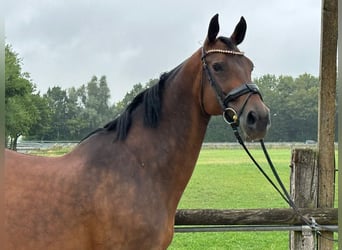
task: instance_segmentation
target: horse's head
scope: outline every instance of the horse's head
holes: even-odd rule
[[[223,113],[226,121],[234,126],[240,126],[246,140],[254,140],[261,139],[265,136],[270,124],[270,120],[269,109],[264,103],[258,88],[251,80],[251,73],[253,69],[253,63],[236,47],[244,40],[246,29],[246,22],[242,16],[233,33],[230,37],[217,37],[219,30],[218,15],[215,15],[210,21],[207,37],[202,49],[202,60],[207,82],[202,88],[202,103],[204,111],[211,115],[218,115]]]

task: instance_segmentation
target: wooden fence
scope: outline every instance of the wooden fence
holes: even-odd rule
[[[317,208],[318,173],[317,152],[315,149],[307,148],[302,149],[294,149],[292,153],[291,168],[291,194],[296,205],[299,208],[297,212],[291,208],[257,209],[241,209],[229,210],[207,209],[181,209],[177,210],[175,220],[175,232],[191,232],[198,231],[203,232],[216,231],[277,231],[286,230],[291,231],[290,236],[290,249],[314,249],[315,241],[314,234],[312,234],[312,228],[304,223],[301,216],[308,218],[313,218],[318,225],[317,228],[320,232],[329,231],[338,232],[338,208]]]
[[[302,225],[303,222],[298,214],[292,208],[276,208],[272,209],[239,209],[229,210],[207,209],[181,209],[177,210],[175,221],[175,225],[179,226],[184,225]],[[299,210],[300,214],[308,217],[314,217],[317,223],[323,225],[337,225],[337,220],[338,208],[319,208],[315,209],[303,208]]]

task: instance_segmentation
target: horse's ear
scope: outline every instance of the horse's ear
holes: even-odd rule
[[[211,43],[215,41],[218,33],[219,31],[219,25],[218,18],[218,14],[214,15],[211,20],[209,25],[207,37],[209,42]]]
[[[242,16],[239,22],[236,26],[234,31],[230,38],[231,38],[232,42],[236,45],[240,44],[244,39],[246,33],[247,25],[245,20]]]

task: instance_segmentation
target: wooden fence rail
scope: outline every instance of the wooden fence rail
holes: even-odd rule
[[[287,208],[276,208],[272,209],[243,209],[229,210],[207,209],[180,209],[176,211],[175,225],[302,225],[304,224],[300,218],[293,209]],[[301,214],[308,217],[308,218],[313,217],[319,225],[337,225],[338,217],[338,208],[317,208],[311,209],[309,208],[299,209]]]

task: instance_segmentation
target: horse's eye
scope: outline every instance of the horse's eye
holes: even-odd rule
[[[212,69],[213,67],[214,71],[219,72],[219,71],[223,71],[223,67],[221,63],[214,63],[212,66]]]

